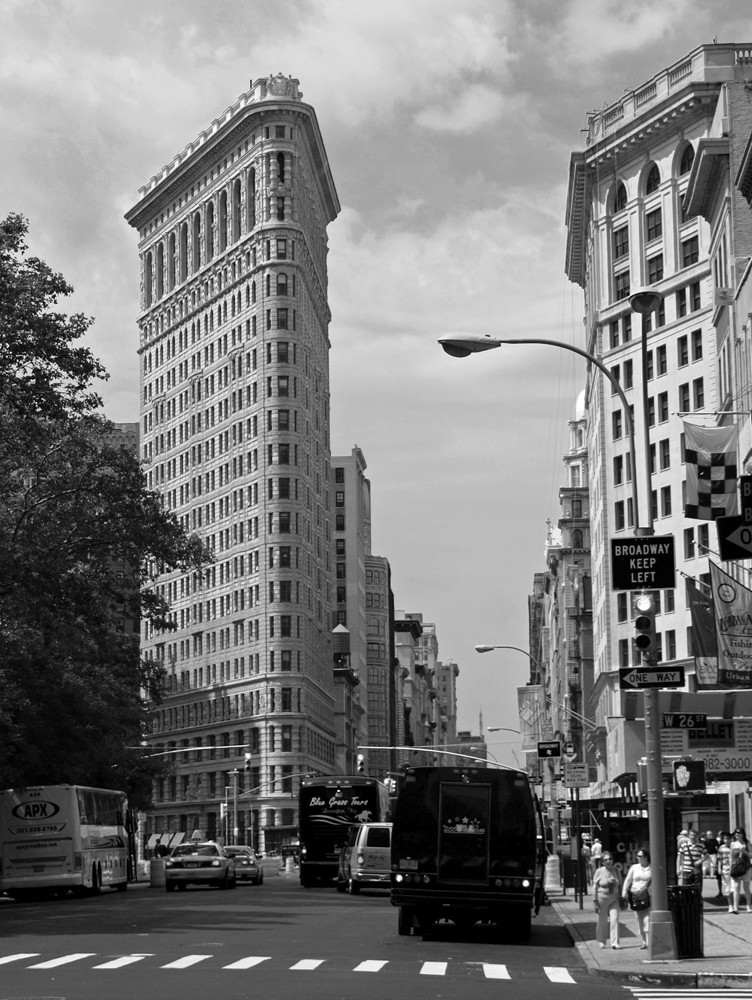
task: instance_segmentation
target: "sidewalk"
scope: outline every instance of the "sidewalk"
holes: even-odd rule
[[[710,896],[704,898],[704,958],[650,961],[641,949],[634,912],[622,911],[620,922],[620,950],[600,949],[595,939],[596,922],[592,896],[584,896],[582,910],[571,889],[565,894],[548,891],[547,895],[554,910],[569,933],[590,974],[623,979],[636,982],[703,988],[717,988],[752,987],[752,913],[741,912],[737,915],[728,913],[727,904],[715,904]]]

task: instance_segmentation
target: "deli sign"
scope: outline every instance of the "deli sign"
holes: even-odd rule
[[[643,537],[625,537],[611,540],[612,590],[671,589],[675,588],[675,541],[673,536],[645,536]]]

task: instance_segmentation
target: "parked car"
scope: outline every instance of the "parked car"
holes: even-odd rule
[[[214,885],[221,889],[236,888],[236,868],[234,860],[230,857],[223,846],[214,842],[202,842],[198,843],[185,843],[175,847],[165,861],[165,891],[185,890],[189,884],[203,884]]]
[[[225,851],[234,861],[237,881],[246,881],[256,885],[262,885],[264,880],[263,869],[257,854],[252,848],[245,846],[226,846]]]
[[[361,888],[390,888],[391,874],[391,823],[364,823],[352,827],[347,843],[341,850],[337,878],[337,891],[357,894]]]

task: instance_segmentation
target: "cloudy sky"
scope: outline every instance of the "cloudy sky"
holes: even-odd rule
[[[316,111],[343,210],[330,231],[332,450],[335,455],[362,448],[372,483],[374,553],[390,558],[396,606],[437,624],[441,658],[458,662],[460,726],[516,725],[515,687],[527,677],[527,659],[514,651],[477,655],[472,646],[482,642],[527,646],[527,596],[543,561],[548,519],[557,524],[567,428],[583,378],[582,362],[569,352],[539,347],[513,347],[463,360],[449,359],[436,345],[437,336],[458,330],[582,343],[582,296],[564,275],[565,200],[570,152],[581,149],[586,117],[704,42],[752,42],[748,3],[726,0],[316,0],[0,0],[0,123],[3,139],[0,212],[20,211],[31,220],[30,248],[67,276],[77,291],[66,307],[96,317],[89,343],[112,375],[103,389],[107,415],[116,422],[138,420],[137,338],[138,280],[137,236],[122,219],[141,186],[259,77],[278,72],[294,76]],[[509,761],[513,745],[498,741],[490,750]]]

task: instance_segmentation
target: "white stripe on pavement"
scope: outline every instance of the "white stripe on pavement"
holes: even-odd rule
[[[436,975],[438,976],[445,975],[448,963],[446,962],[430,962],[424,962],[420,970],[420,975]]]
[[[501,979],[510,980],[511,978],[506,965],[500,964],[481,963],[485,977],[491,979]]]
[[[387,965],[387,961],[377,960],[365,960],[355,967],[354,972],[377,972]]]
[[[16,961],[37,957],[41,953],[19,953],[17,954],[0,957],[0,964],[7,964]]]
[[[575,984],[575,980],[571,976],[567,969],[563,967],[544,967],[544,971],[546,975],[551,982],[562,983],[568,983]]]
[[[109,961],[93,967],[95,969],[118,969],[140,961],[147,957],[153,957],[153,953],[141,953],[139,954],[133,954],[119,957]]]
[[[305,959],[307,960],[302,960],[290,967],[291,970],[302,971],[307,971],[314,970],[323,964],[324,960]]]
[[[166,965],[160,967],[164,969],[182,969],[190,967],[212,957],[212,955],[189,955],[175,961]]]
[[[75,953],[29,966],[30,969],[48,969],[71,963],[86,958],[95,956],[97,953]]]
[[[246,969],[251,968],[266,961],[270,960],[269,956],[262,957],[256,956],[251,956],[239,960],[222,968],[227,969]]]

